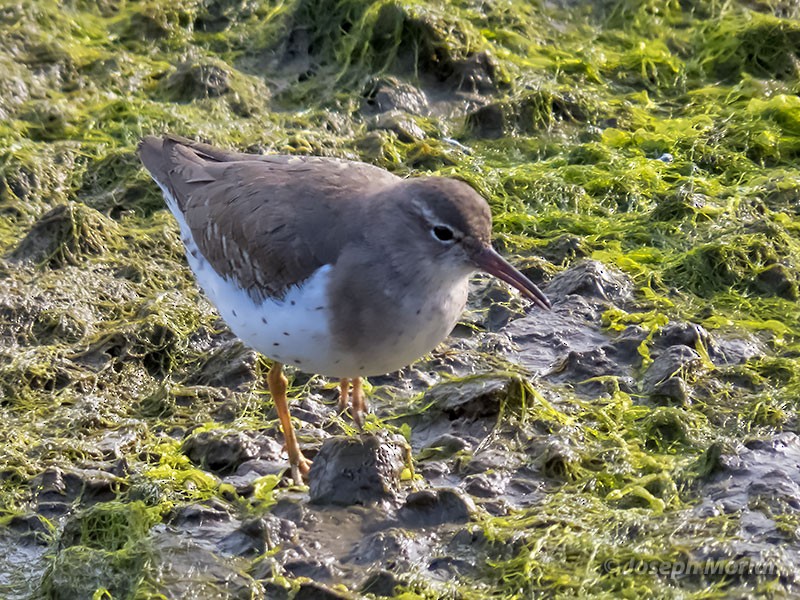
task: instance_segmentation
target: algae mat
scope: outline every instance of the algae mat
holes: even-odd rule
[[[800,7],[789,1],[614,0],[590,2],[322,0],[8,1],[0,4],[0,596],[7,598],[528,598],[548,596],[723,598],[797,595],[800,542],[800,443],[798,439],[800,216]],[[349,441],[375,453],[409,444],[417,470],[378,501],[351,506],[310,503],[307,490],[287,487],[275,415],[261,385],[266,366],[232,337],[191,281],[173,220],[133,154],[140,136],[168,131],[250,152],[314,154],[363,160],[405,175],[432,173],[464,178],[491,201],[497,246],[546,288],[555,310],[540,314],[485,279],[476,280],[471,307],[447,344],[405,372],[371,380],[375,409],[365,439],[335,413],[335,382],[294,372],[291,386],[301,443],[310,455]]]

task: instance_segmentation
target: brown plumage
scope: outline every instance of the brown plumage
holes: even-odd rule
[[[403,179],[375,166],[349,161],[316,157],[251,155],[226,151],[174,136],[146,137],[138,147],[141,160],[165,192],[165,197],[179,222],[190,265],[202,286],[238,336],[275,361],[267,379],[282,426],[295,482],[308,470],[290,421],[281,362],[290,362],[302,369],[342,378],[340,406],[346,405],[351,382],[353,418],[360,424],[366,409],[359,377],[398,370],[433,349],[451,331],[466,304],[469,274],[481,268],[517,288],[544,309],[550,304],[538,288],[490,248],[491,216],[488,204],[468,184],[454,179],[431,177]]]
[[[177,201],[200,251],[218,273],[233,277],[255,298],[262,299],[266,296],[282,297],[289,286],[302,282],[323,265],[335,263],[345,245],[360,236],[356,215],[368,210],[364,198],[352,193],[353,189],[376,189],[393,185],[403,180],[383,170],[366,164],[326,158],[295,156],[259,156],[223,151],[207,145],[173,136],[158,138],[148,136],[141,142],[139,152],[142,161],[158,182],[168,188]]]

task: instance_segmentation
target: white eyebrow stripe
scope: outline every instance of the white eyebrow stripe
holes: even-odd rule
[[[437,218],[435,214],[426,206],[416,199],[412,199],[412,204],[418,211],[430,227],[436,227],[438,226],[445,227],[453,231],[455,238],[464,238],[464,233],[454,226],[443,222]]]

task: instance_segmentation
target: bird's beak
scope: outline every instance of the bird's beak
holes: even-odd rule
[[[472,257],[473,262],[482,270],[496,277],[517,289],[541,308],[547,310],[551,309],[551,303],[542,291],[532,282],[504,259],[491,246],[482,246]]]

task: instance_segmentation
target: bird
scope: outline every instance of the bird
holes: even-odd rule
[[[188,263],[198,284],[235,335],[246,345],[272,360],[266,380],[280,423],[293,481],[301,485],[311,466],[300,449],[290,416],[283,365],[340,380],[338,408],[349,409],[355,423],[362,427],[367,408],[361,378],[398,371],[434,349],[452,331],[466,305],[470,275],[483,270],[512,286],[543,310],[552,307],[544,292],[497,253],[491,245],[492,218],[488,202],[466,182],[453,178],[426,176],[404,178],[367,163],[327,157],[237,153],[174,135],[145,136],[138,145],[138,156],[164,196],[167,206],[177,220]]]

